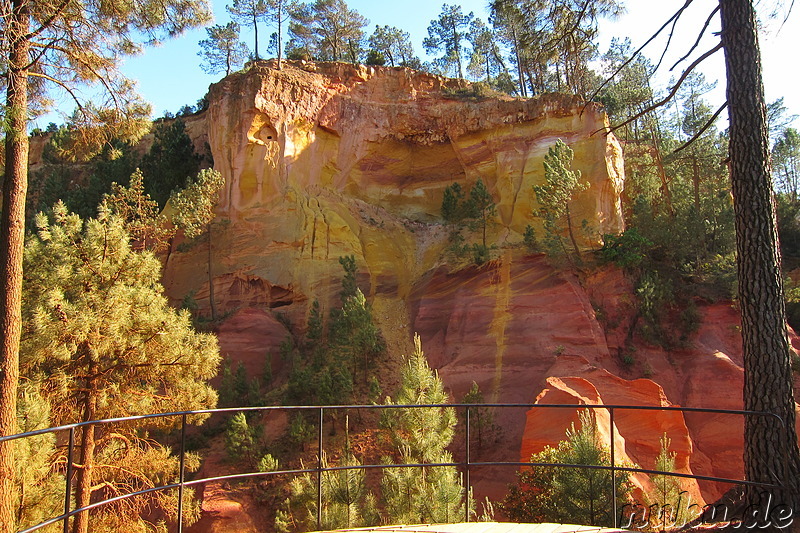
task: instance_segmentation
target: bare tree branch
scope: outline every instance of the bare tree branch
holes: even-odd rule
[[[672,71],[679,64],[688,58],[692,54],[699,44],[709,25],[715,14],[719,12],[721,6],[717,5],[712,11],[707,18],[703,27],[699,33],[697,39],[693,45],[688,52],[675,63],[669,70]]]
[[[682,7],[676,14],[672,22],[672,26],[669,33],[668,38],[661,55],[659,59],[654,68],[654,71],[658,70],[662,63],[671,44],[678,21],[682,15],[686,7]]]
[[[719,116],[723,110],[727,108],[728,103],[726,100],[719,108],[709,119],[696,134],[686,142],[672,152],[671,155],[676,154],[686,148],[699,138],[715,121]]]
[[[618,74],[626,67],[635,60],[638,55],[669,25],[672,20],[680,15],[694,0],[686,0],[685,4],[668,20],[642,45],[607,78],[596,90],[587,101],[593,101],[603,88]]]
[[[592,133],[594,134],[604,130],[606,134],[611,133],[632,122],[667,103],[673,98],[682,84],[688,76],[699,64],[722,48],[722,43],[720,43],[696,59],[682,74],[666,97],[652,104],[621,123],[607,129],[603,128]]]

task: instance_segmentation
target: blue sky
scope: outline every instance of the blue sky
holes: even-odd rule
[[[176,112],[183,105],[196,103],[206,92],[209,85],[219,80],[221,75],[210,76],[201,71],[198,41],[206,37],[206,30],[201,28],[189,32],[156,48],[147,49],[143,55],[127,59],[123,71],[131,78],[137,80],[140,93],[153,105],[153,117],[161,116],[166,111]],[[781,27],[782,18],[775,20],[762,15],[766,30],[762,34],[762,50],[766,95],[769,102],[783,95],[791,113],[800,114],[800,78],[793,55],[800,47],[800,13],[794,12],[786,24]],[[397,26],[410,33],[417,54],[424,58],[422,43],[431,20],[438,16],[442,4],[424,0],[349,0],[348,5],[369,19],[369,34],[376,24]],[[604,21],[601,26],[601,50],[605,51],[612,36],[630,37],[635,46],[642,44],[685,0],[626,0],[627,13],[617,21]],[[685,14],[672,41],[671,61],[665,61],[658,78],[661,84],[667,84],[672,74],[666,69],[690,47],[707,14],[716,5],[716,0],[695,0],[691,10]],[[722,53],[720,51],[703,70],[710,81],[720,79],[717,90],[707,95],[713,108],[724,102],[724,69]],[[464,12],[472,11],[486,22],[488,0],[465,0],[460,3]],[[224,23],[229,20],[224,1],[214,1],[215,23]],[[259,35],[261,54],[265,55],[263,44],[274,29],[262,24]],[[645,51],[650,58],[658,57],[663,47],[662,41],[653,44]],[[43,127],[50,121],[61,122],[49,115],[34,124]],[[767,5],[774,7],[780,0],[759,3],[764,15]],[[243,33],[243,38],[252,49],[252,35]],[[64,111],[71,111],[70,103],[66,101]],[[700,45],[700,52],[711,47]]]

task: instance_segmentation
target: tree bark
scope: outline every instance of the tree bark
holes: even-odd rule
[[[258,45],[258,19],[257,14],[254,6],[253,11],[253,25],[254,29],[255,47],[254,52],[256,62],[259,60]]]
[[[575,238],[572,225],[571,216],[570,210],[568,205],[567,205],[565,214],[567,222],[568,232],[576,257],[576,258],[580,258],[580,251]]]
[[[282,69],[282,34],[281,36],[282,27],[283,7],[284,9],[283,0],[278,0],[276,10],[277,8],[277,18],[276,16],[277,24],[277,69],[280,70]]]
[[[81,464],[77,472],[75,495],[76,508],[82,508],[91,504],[91,492],[95,447],[95,425],[83,426],[80,458]],[[96,416],[97,392],[96,378],[90,378],[87,388],[84,410],[83,422],[94,420]],[[90,511],[85,511],[75,515],[73,525],[73,533],[88,533]],[[88,375],[97,375],[97,363],[91,363],[88,368]]]
[[[5,178],[3,185],[3,207],[0,216],[0,435],[7,436],[17,432],[16,418],[19,372],[19,353],[21,330],[21,305],[25,207],[29,143],[27,135],[27,111],[28,69],[30,45],[28,38],[30,21],[29,4],[26,0],[13,0],[11,13],[7,23],[7,35],[9,52],[6,119],[8,123],[5,143],[6,155]],[[14,477],[13,442],[0,443],[0,533],[9,533],[16,530],[12,498],[15,488]]]
[[[795,512],[799,509],[800,459],[795,431],[795,413],[778,241],[774,199],[771,179],[766,114],[755,13],[750,0],[721,0],[722,42],[724,48],[727,76],[727,92],[730,126],[730,167],[734,200],[744,364],[744,409],[766,411],[783,417],[786,426],[781,429],[774,419],[766,417],[745,417],[744,474],[748,480],[770,483],[782,482],[787,490],[774,492],[776,501],[791,505]],[[757,503],[763,489],[751,488],[746,491],[747,503]]]
[[[512,27],[512,39],[514,51],[517,67],[518,73],[518,77],[520,88],[520,97],[527,98],[527,92],[525,84],[525,75],[521,59],[519,48],[520,45],[518,41],[516,33],[516,29]]]

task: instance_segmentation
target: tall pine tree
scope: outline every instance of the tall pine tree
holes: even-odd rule
[[[67,212],[62,203],[54,208],[52,222],[43,215],[37,217],[38,233],[29,240],[25,253],[26,281],[23,313],[25,334],[20,354],[23,373],[36,382],[52,406],[57,406],[52,416],[51,424],[163,412],[211,408],[216,405],[216,394],[206,381],[215,375],[220,356],[215,337],[193,331],[188,312],[177,312],[169,306],[160,283],[161,264],[150,251],[134,252],[122,219],[101,206],[99,218],[85,221]],[[177,461],[168,451],[146,439],[134,423],[83,427],[80,436],[75,502],[79,508],[88,505],[94,497],[154,486],[158,480],[177,475]],[[154,504],[169,514],[171,503],[157,499],[140,498],[119,502],[125,511],[109,506],[91,512],[100,523],[124,525],[126,520],[141,521],[140,510]],[[82,512],[74,518],[74,533],[85,533],[89,527],[89,512]],[[168,428],[178,422],[174,419],[161,419],[151,424]]]

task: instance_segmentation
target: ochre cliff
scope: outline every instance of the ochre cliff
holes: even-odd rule
[[[666,350],[628,335],[635,310],[635,293],[621,272],[607,267],[580,277],[552,266],[543,255],[529,253],[519,244],[526,224],[541,227],[531,186],[543,182],[543,155],[561,137],[576,151],[573,165],[591,186],[573,200],[574,219],[587,221],[593,236],[621,231],[622,152],[613,135],[605,135],[606,119],[601,107],[566,95],[544,95],[531,99],[465,97],[459,82],[399,68],[289,63],[280,72],[264,61],[211,87],[205,125],[216,168],[226,177],[211,240],[211,261],[205,244],[181,251],[176,245],[166,260],[165,286],[175,303],[192,293],[202,312],[208,313],[210,267],[217,311],[232,313],[219,330],[222,351],[258,371],[256,359],[276,350],[289,330],[269,312],[278,309],[296,328],[305,323],[312,300],[318,299],[325,313],[339,302],[340,256],[354,254],[359,270],[358,283],[370,301],[394,359],[409,351],[412,332],[419,332],[426,354],[457,401],[477,381],[487,401],[741,408],[741,353],[737,314],[730,303],[698,303],[701,327],[680,349]],[[667,412],[620,411],[615,414],[618,457],[651,469],[663,433],[671,439],[679,472],[741,477],[741,419]],[[498,246],[489,264],[456,268],[445,259],[448,229],[438,216],[444,188],[456,181],[466,188],[481,178],[499,206],[489,231],[489,241]],[[480,460],[519,460],[561,439],[576,415],[572,410],[510,409],[494,413],[500,436],[479,452]],[[479,493],[500,498],[515,475],[511,471],[476,471],[472,477]],[[684,488],[698,501],[715,499],[725,489],[710,483],[687,482]],[[622,365],[620,350],[634,347],[636,364]],[[608,413],[598,415],[602,433],[609,435]],[[590,235],[581,241],[587,249],[598,241]],[[647,491],[649,481],[642,475],[636,483]]]
[[[221,229],[213,270],[220,275],[240,271],[295,292],[298,298],[325,298],[324,287],[339,268],[337,257],[355,253],[368,282],[364,292],[408,296],[415,279],[441,262],[441,250],[447,234],[438,216],[444,188],[457,180],[466,188],[481,177],[496,200],[498,213],[489,237],[500,244],[518,243],[526,224],[541,225],[534,215],[532,185],[543,182],[543,157],[557,138],[564,138],[577,153],[574,165],[592,186],[575,200],[574,219],[587,220],[595,235],[619,231],[622,226],[620,196],[623,184],[621,151],[614,137],[603,133],[606,118],[598,106],[563,95],[544,95],[534,100],[446,97],[446,91],[457,89],[457,82],[409,70],[367,67],[334,63],[278,70],[259,62],[249,72],[231,76],[210,88],[207,133],[216,166],[227,179],[218,214],[232,223]],[[171,290],[176,297],[190,292],[195,277],[185,270],[197,262],[176,260],[169,265]]]

